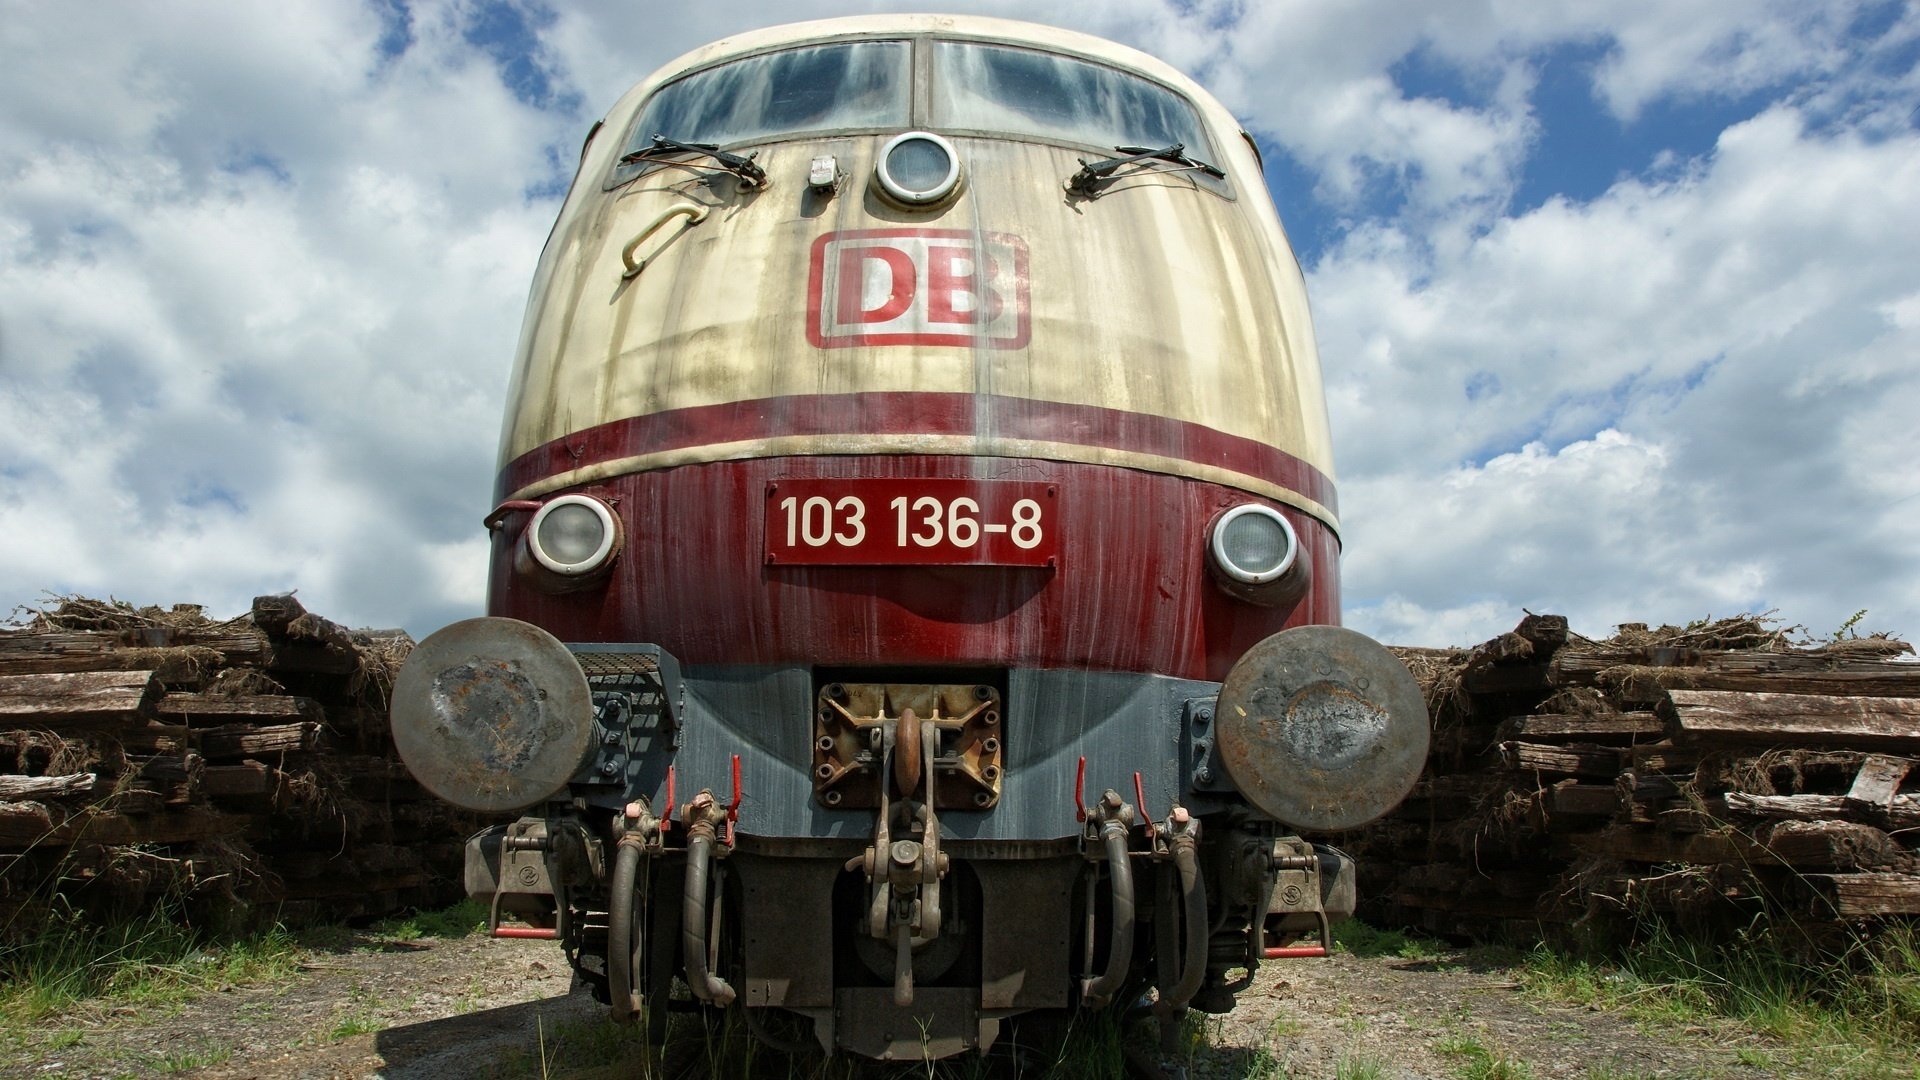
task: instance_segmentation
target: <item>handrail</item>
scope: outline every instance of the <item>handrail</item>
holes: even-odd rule
[[[668,208],[659,215],[623,247],[621,254],[624,269],[622,280],[629,280],[640,274],[646,267],[653,256],[636,261],[634,256],[638,247],[662,227],[676,217],[685,216],[690,220],[675,237],[705,220],[709,208],[692,203],[680,203]]]

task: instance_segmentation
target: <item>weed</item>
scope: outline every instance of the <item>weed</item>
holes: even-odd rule
[[[1457,1075],[1462,1080],[1530,1080],[1531,1070],[1525,1063],[1506,1054],[1495,1052],[1470,1035],[1454,1034],[1438,1041],[1433,1045],[1437,1052],[1462,1059]]]
[[[481,932],[486,928],[489,912],[485,906],[470,898],[438,911],[418,912],[377,923],[372,929],[374,936],[394,941],[409,942],[424,938],[459,939]]]
[[[1729,1018],[1790,1045],[1823,1047],[1823,1053],[1852,1053],[1869,1075],[1882,1062],[1912,1061],[1920,1051],[1920,929],[1901,925],[1852,940],[1841,952],[1810,962],[1805,949],[1759,925],[1729,940],[1714,941],[1678,936],[1660,924],[1648,923],[1642,942],[1612,961],[1576,956],[1545,948],[1537,950],[1526,966],[1523,978],[1532,992],[1623,1012],[1638,1020],[1679,1026]]]
[[[387,1026],[386,1022],[378,1017],[370,1007],[362,1006],[350,1011],[339,1020],[328,1035],[332,1042],[360,1035],[379,1032]]]
[[[232,1056],[232,1047],[213,1044],[203,1044],[193,1049],[179,1049],[154,1056],[146,1062],[153,1072],[165,1074],[179,1073],[226,1063]]]
[[[1372,1053],[1356,1050],[1350,1050],[1343,1053],[1335,1065],[1334,1080],[1382,1080],[1386,1075],[1386,1067],[1383,1061]]]
[[[71,911],[57,917],[35,938],[0,950],[0,1026],[29,1026],[84,1001],[99,999],[130,1005],[170,1004],[207,989],[288,979],[298,971],[300,951],[283,928],[221,941],[178,922],[176,912],[163,905],[132,921],[104,927],[87,924]]]
[[[1357,957],[1365,958],[1390,956],[1415,961],[1430,961],[1439,959],[1450,951],[1443,943],[1396,930],[1381,930],[1351,919],[1337,925],[1334,932],[1335,950],[1348,952]]]

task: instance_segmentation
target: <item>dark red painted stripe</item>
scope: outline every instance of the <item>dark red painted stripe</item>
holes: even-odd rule
[[[1187,421],[1108,408],[1013,397],[929,392],[875,392],[832,395],[797,395],[677,409],[609,422],[557,439],[516,458],[499,474],[496,499],[551,476],[606,461],[713,444],[778,437],[863,434],[992,435],[1009,439],[1049,441],[1154,455],[1231,470],[1296,492],[1338,513],[1332,480],[1305,461],[1274,447]]]

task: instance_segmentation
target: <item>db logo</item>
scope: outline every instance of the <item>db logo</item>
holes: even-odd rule
[[[821,236],[812,247],[809,280],[809,340],[818,348],[896,345],[941,345],[1011,349],[1026,347],[1030,338],[1027,251],[1023,240],[1010,234],[930,229],[843,230]]]

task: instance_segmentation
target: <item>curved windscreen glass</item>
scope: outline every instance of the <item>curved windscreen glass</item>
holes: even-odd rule
[[[852,128],[899,128],[908,126],[911,97],[911,49],[906,41],[831,44],[753,56],[699,72],[660,88],[645,104],[630,137],[627,152],[647,148],[656,133],[678,141],[729,145],[806,131]]]
[[[1109,68],[1069,58],[1021,49],[942,41],[934,46],[934,129],[993,131],[1109,147],[1125,145],[1159,148],[1181,143],[1189,156],[1206,160],[1211,156],[1197,113],[1183,98],[1156,83]]]

